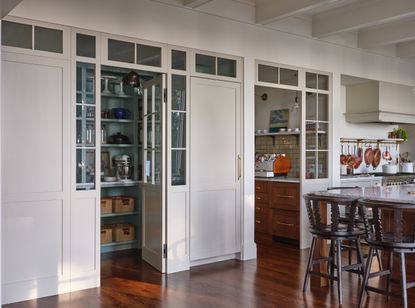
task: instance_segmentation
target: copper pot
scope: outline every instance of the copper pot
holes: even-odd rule
[[[366,166],[367,167],[368,167],[372,164],[374,157],[373,149],[370,147],[366,149],[364,153],[364,159]]]

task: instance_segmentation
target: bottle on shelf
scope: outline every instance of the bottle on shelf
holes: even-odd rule
[[[102,144],[106,144],[107,142],[107,134],[106,125],[102,125],[101,130],[101,142]]]

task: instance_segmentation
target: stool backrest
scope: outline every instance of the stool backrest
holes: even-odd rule
[[[414,210],[414,206],[403,203],[395,202],[389,202],[360,199],[359,204],[362,210],[363,219],[368,240],[380,246],[407,247],[415,247],[414,235],[414,230],[415,222],[410,222],[405,218],[405,214],[410,214],[409,210]],[[368,213],[371,209],[373,216],[370,220],[368,217]],[[415,215],[414,211],[411,215]]]
[[[330,230],[333,232],[338,232],[345,231],[344,224],[340,222],[340,206],[344,206],[346,209],[347,232],[353,231],[356,227],[355,219],[358,209],[357,199],[353,198],[336,197],[328,196],[324,196],[314,193],[310,193],[303,196],[305,200],[310,227],[310,231],[318,233],[321,232],[327,232],[328,223],[323,222],[322,215],[327,215],[321,211],[323,204],[330,210],[330,216],[331,220],[330,225]]]

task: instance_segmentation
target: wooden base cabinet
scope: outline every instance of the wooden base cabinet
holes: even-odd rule
[[[272,243],[272,236],[298,241],[300,228],[299,226],[300,220],[299,214],[300,192],[298,183],[291,183],[267,181],[256,181],[255,186],[255,241],[259,244],[267,244]]]

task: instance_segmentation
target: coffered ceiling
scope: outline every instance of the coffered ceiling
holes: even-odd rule
[[[268,28],[357,48],[360,48],[403,58],[415,58],[415,0],[152,0],[222,17],[253,24]]]

